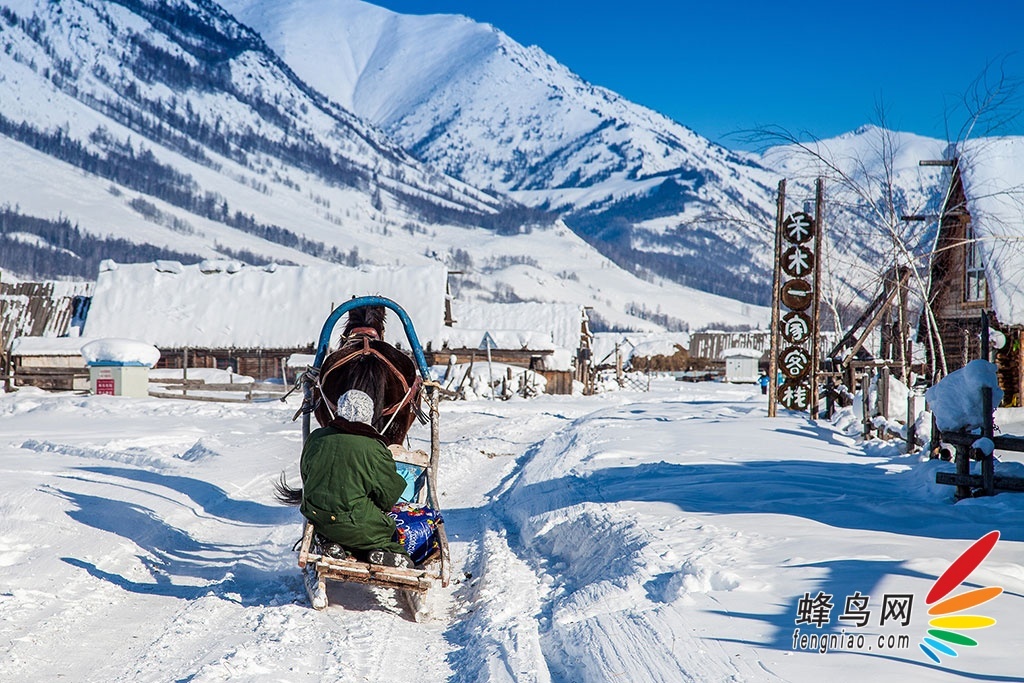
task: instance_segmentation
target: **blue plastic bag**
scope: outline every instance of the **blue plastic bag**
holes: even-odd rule
[[[396,521],[396,529],[394,540],[401,542],[415,564],[419,564],[433,553],[439,546],[436,536],[436,527],[438,522],[442,520],[441,515],[428,506],[411,503],[399,502],[388,514]]]

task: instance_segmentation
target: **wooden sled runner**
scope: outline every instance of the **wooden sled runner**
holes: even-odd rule
[[[348,557],[341,559],[324,554],[316,543],[314,526],[306,520],[297,559],[314,609],[325,609],[328,604],[326,586],[328,581],[344,581],[398,589],[409,605],[417,621],[424,617],[422,598],[437,581],[445,588],[450,580],[449,548],[437,492],[437,473],[440,448],[439,437],[439,415],[440,385],[430,380],[423,351],[409,318],[403,309],[391,300],[381,297],[360,297],[344,303],[332,312],[321,331],[314,363],[303,375],[303,443],[310,434],[310,414],[314,413],[323,425],[326,399],[322,384],[330,381],[329,375],[356,356],[373,354],[396,372],[410,364],[404,354],[380,339],[363,339],[353,346],[348,344],[328,356],[327,352],[334,327],[341,316],[360,307],[382,306],[396,313],[402,323],[414,357],[412,376],[401,379],[406,395],[392,412],[416,410],[420,388],[427,404],[427,416],[430,426],[430,452],[408,450],[399,443],[392,443],[389,448],[396,462],[415,466],[422,471],[415,484],[412,502],[429,506],[437,515],[434,537],[437,546],[413,568],[402,568],[373,564]],[[383,430],[386,437],[402,439],[409,426],[408,422],[395,433],[388,429]]]

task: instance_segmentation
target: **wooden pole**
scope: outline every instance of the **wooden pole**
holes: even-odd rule
[[[987,311],[982,310],[981,315],[981,358],[987,362],[991,360],[990,355],[990,343],[989,324]]]
[[[489,398],[493,400],[494,398],[494,385],[492,363],[490,336],[488,335],[485,339],[485,343],[487,351],[488,372],[490,392],[489,393]]]
[[[955,495],[957,499],[962,499],[971,497],[971,488],[968,483],[970,474],[970,456],[969,447],[958,444],[955,447],[955,462],[958,482]]]
[[[811,420],[815,421],[818,415],[819,387],[818,381],[819,361],[819,338],[820,334],[819,305],[820,300],[822,251],[821,247],[824,215],[824,178],[818,178],[816,184],[815,234],[814,239],[815,266],[813,281],[813,290],[811,320],[811,361],[810,378],[811,382],[809,411]]]
[[[879,414],[887,421],[889,416],[890,370],[889,366],[884,366],[879,369],[877,377],[877,389]],[[882,439],[888,439],[888,431],[882,428],[880,435]]]
[[[778,397],[778,390],[776,378],[778,371],[779,337],[781,274],[781,255],[783,215],[785,208],[786,180],[782,178],[779,182],[778,188],[774,263],[772,300],[771,329],[771,340],[769,364],[768,403],[768,417],[775,417],[777,412],[776,405]]]
[[[615,343],[615,370],[616,382],[621,389],[624,385],[624,377],[622,357],[619,343]]]
[[[909,391],[908,392],[906,418],[906,454],[913,454],[916,450],[916,395],[912,386],[908,384]]]

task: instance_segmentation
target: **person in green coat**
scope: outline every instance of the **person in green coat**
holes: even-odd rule
[[[413,566],[403,545],[395,539],[395,520],[387,514],[398,501],[408,483],[398,473],[393,459],[381,436],[371,425],[374,409],[373,398],[360,390],[349,390],[339,399],[337,417],[327,425],[312,432],[305,442],[300,459],[300,471],[303,483],[300,510],[320,535],[344,548],[360,559],[389,566],[408,567]]]

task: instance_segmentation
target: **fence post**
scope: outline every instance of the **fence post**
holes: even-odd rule
[[[992,404],[992,388],[985,385],[982,389],[982,407],[984,414],[984,424],[981,435],[991,440],[994,435],[994,427],[992,413],[993,409]],[[994,481],[994,453],[982,453],[981,464],[983,488],[986,495],[994,495],[995,490]]]
[[[958,482],[956,486],[956,499],[962,499],[971,497],[971,487],[969,483],[970,469],[970,452],[968,448],[957,444],[955,447],[955,462]]]
[[[906,451],[908,455],[916,452],[916,391],[911,387],[909,387],[907,403],[906,431],[907,435],[907,442]]]
[[[864,373],[861,378],[862,407],[863,415],[863,435],[864,439],[869,439],[871,431],[871,411],[869,392],[870,386],[870,377],[869,373]]]
[[[889,417],[889,384],[890,370],[888,366],[884,366],[878,370],[877,382],[878,410],[883,419],[887,422]],[[890,437],[887,428],[880,429],[880,437],[886,440]]]
[[[827,379],[826,388],[826,413],[827,419],[831,420],[835,416],[836,406],[836,395],[837,386],[833,375],[829,374]]]

